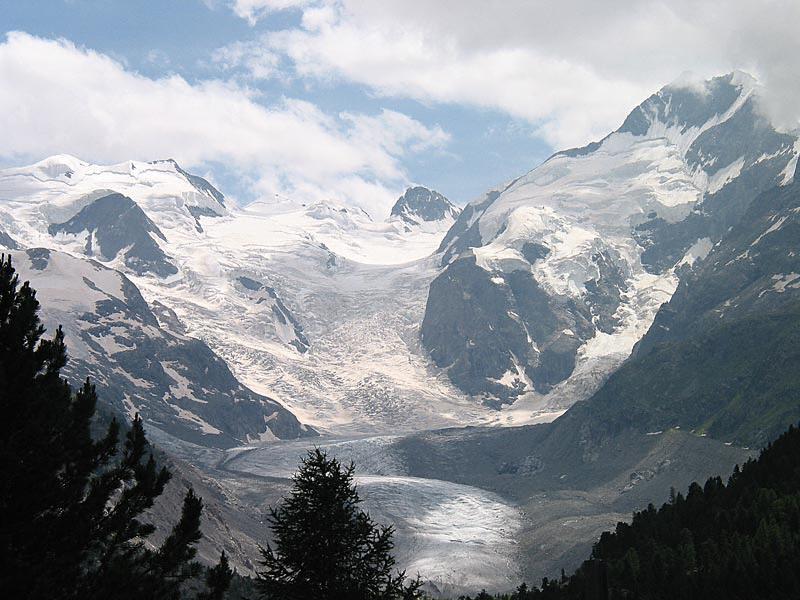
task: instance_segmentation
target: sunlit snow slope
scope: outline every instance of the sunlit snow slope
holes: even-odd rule
[[[308,204],[283,198],[237,208],[205,180],[188,174],[173,161],[130,162],[109,166],[92,165],[68,156],[55,156],[29,167],[0,171],[0,229],[15,245],[25,248],[44,247],[95,260],[126,274],[138,288],[162,324],[202,340],[218,353],[241,381],[259,393],[278,399],[305,423],[333,431],[404,431],[481,421],[491,412],[468,399],[434,368],[417,341],[428,285],[439,267],[430,256],[459,212],[448,203],[446,211],[432,217],[423,198],[407,203],[402,218],[374,218],[359,209],[327,203]],[[444,198],[431,192],[429,197],[440,203]]]
[[[776,131],[758,112],[758,87],[750,77],[737,72],[694,87],[667,86],[636,108],[617,131],[587,147],[560,152],[525,175],[458,210],[441,195],[421,187],[409,188],[388,215],[370,215],[357,208],[327,202],[308,204],[301,198],[272,198],[239,208],[206,180],[186,172],[172,160],[98,166],[61,154],[24,168],[0,170],[0,244],[8,248],[46,248],[97,261],[126,275],[141,293],[161,326],[206,342],[244,385],[287,406],[302,422],[336,434],[414,431],[438,426],[551,420],[578,399],[586,398],[622,362],[649,327],[658,308],[673,295],[681,270],[694,268],[742,213],[759,190],[790,181],[798,151],[797,137]]]
[[[466,206],[440,247],[443,271],[432,283],[422,328],[422,340],[437,365],[445,369],[456,386],[502,409],[501,423],[528,420],[532,414],[558,413],[576,400],[588,397],[614,368],[622,362],[649,327],[660,305],[671,298],[681,270],[701,261],[724,232],[739,219],[759,191],[790,181],[798,150],[796,136],[777,132],[758,111],[758,86],[747,74],[735,73],[693,87],[667,86],[636,108],[617,131],[585,147],[557,153],[536,169]]]

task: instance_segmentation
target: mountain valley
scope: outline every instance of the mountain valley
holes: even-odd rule
[[[38,293],[49,332],[63,324],[70,358],[67,374],[75,382],[91,377],[107,410],[129,417],[140,412],[151,438],[180,474],[174,485],[205,489],[209,514],[204,559],[224,548],[242,574],[253,574],[266,531],[262,514],[285,493],[301,456],[316,445],[357,466],[356,479],[371,515],[396,526],[398,564],[426,580],[426,589],[436,595],[507,589],[578,565],[600,533],[640,508],[666,500],[666,491],[733,468],[800,417],[797,342],[800,337],[800,182],[796,175],[800,144],[796,133],[780,131],[758,112],[759,86],[750,76],[737,72],[707,81],[703,90],[668,85],[633,110],[618,130],[585,147],[558,152],[531,171],[460,208],[435,191],[417,185],[406,190],[388,215],[372,215],[353,205],[277,197],[239,206],[204,178],[189,173],[172,160],[95,165],[64,154],[0,172],[0,245]]]

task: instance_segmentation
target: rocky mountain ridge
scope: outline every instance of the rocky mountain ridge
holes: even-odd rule
[[[260,441],[317,435],[314,430],[302,424],[280,404],[251,390],[237,381],[225,363],[202,341],[189,337],[164,318],[158,319],[131,280],[122,274],[99,263],[44,248],[10,252],[20,278],[31,282],[43,307],[41,318],[49,331],[63,325],[70,358],[65,374],[75,383],[91,376],[102,402],[114,412],[130,418],[138,412],[148,425],[181,439],[208,446],[227,447]]]
[[[800,149],[796,136],[776,131],[758,111],[758,85],[748,75],[735,73],[705,82],[703,89],[667,86],[635,108],[618,130],[588,146],[556,153],[538,168],[468,204],[438,249],[444,271],[432,282],[421,330],[421,340],[437,365],[446,370],[456,387],[493,405],[520,402],[526,411],[561,408],[565,395],[571,401],[587,398],[626,357],[648,329],[660,306],[673,295],[682,269],[703,258],[729,227],[739,221],[759,192],[790,182]]]
[[[414,186],[408,188],[393,206],[390,212],[390,219],[395,218],[401,220],[409,227],[431,222],[443,224],[449,227],[458,217],[461,211],[440,193],[421,186]]]

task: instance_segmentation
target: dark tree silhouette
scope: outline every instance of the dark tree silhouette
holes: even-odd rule
[[[336,600],[409,599],[418,597],[419,581],[406,582],[405,574],[396,570],[393,555],[392,527],[378,526],[359,506],[361,501],[353,482],[354,464],[344,468],[336,458],[328,458],[325,452],[315,448],[303,461],[293,480],[293,489],[279,508],[270,510],[269,520],[275,539],[275,546],[262,549],[264,570],[259,574],[258,587],[264,598],[272,600]]]
[[[60,373],[67,360],[63,331],[59,327],[52,339],[41,339],[45,331],[38,317],[39,304],[28,281],[20,285],[9,256],[0,256],[0,474],[0,589],[4,598],[148,599],[178,598],[182,582],[198,573],[200,566],[192,562],[200,535],[201,500],[190,489],[186,495],[181,517],[159,549],[148,548],[144,543],[156,528],[139,520],[164,489],[171,476],[167,469],[158,467],[148,445],[141,420],[137,414],[119,449],[120,425],[113,419],[100,439],[95,441],[91,431],[97,398],[94,386],[87,380],[75,395]]]
[[[223,550],[217,566],[207,570],[205,580],[207,590],[198,595],[197,600],[222,600],[226,592],[230,586],[235,572],[230,568],[227,556]]]
[[[594,547],[591,557],[574,574],[559,581],[543,580],[540,588],[519,587],[514,593],[497,595],[497,599],[509,600],[556,599],[569,600],[611,599],[671,600],[675,599],[732,600],[800,598],[800,436],[800,429],[793,426],[762,451],[758,459],[748,461],[741,469],[737,465],[726,485],[720,477],[709,478],[703,486],[692,482],[686,495],[673,491],[668,502],[657,509],[652,505],[634,514],[631,523],[619,523],[614,532],[604,532]],[[480,594],[475,599],[487,597]]]

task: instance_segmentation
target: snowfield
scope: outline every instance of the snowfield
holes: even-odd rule
[[[48,226],[65,221],[112,189],[133,198],[164,236],[164,241],[149,233],[178,272],[168,277],[132,273],[123,260],[123,248],[116,257],[90,256],[126,273],[150,304],[164,306],[175,315],[184,334],[201,339],[226,361],[238,379],[252,389],[280,401],[305,423],[336,434],[412,431],[434,427],[480,423],[494,418],[494,412],[460,392],[431,363],[418,341],[418,329],[425,306],[428,285],[438,269],[430,257],[453,220],[452,214],[445,219],[410,224],[396,217],[381,220],[353,207],[279,199],[257,202],[240,209],[191,179],[174,161],[135,162],[99,167],[62,154],[28,167],[0,171],[0,225],[23,247],[46,247],[85,257],[87,235],[49,235]]]

